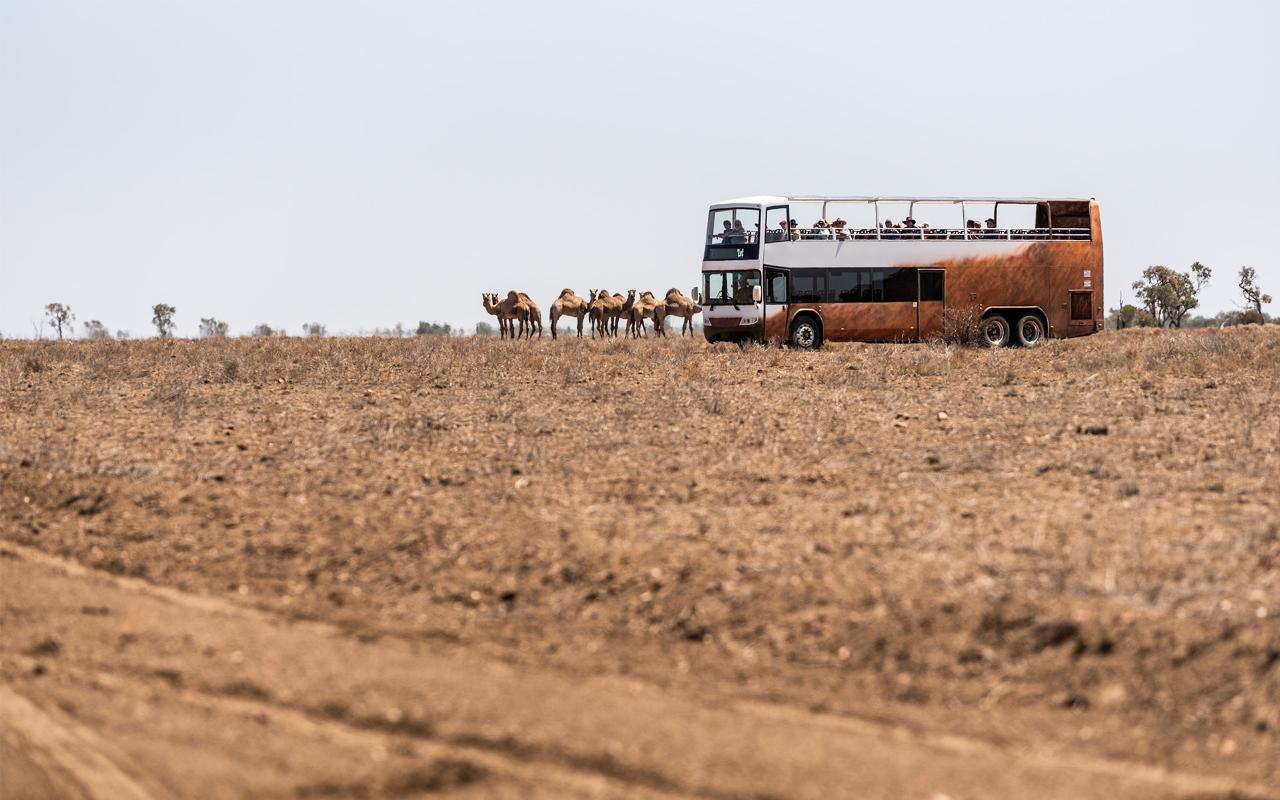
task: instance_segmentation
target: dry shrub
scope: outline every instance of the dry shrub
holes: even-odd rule
[[[982,307],[975,305],[948,307],[944,309],[941,337],[944,342],[961,345],[973,345],[981,342],[981,331]]]

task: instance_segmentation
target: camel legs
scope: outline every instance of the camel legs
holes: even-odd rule
[[[549,315],[550,323],[551,337],[554,341],[557,337],[557,323],[559,318],[553,308]]]
[[[584,313],[580,311],[577,315],[577,334],[578,338],[583,338],[583,333]]]

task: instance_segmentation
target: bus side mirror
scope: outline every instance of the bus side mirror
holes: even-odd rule
[[[761,286],[757,284],[752,287],[752,303],[758,304],[762,302],[763,294]]]
[[[700,291],[699,287],[694,286],[691,291],[691,298],[694,303],[701,303]]]

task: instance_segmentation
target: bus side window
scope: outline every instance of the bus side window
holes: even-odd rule
[[[788,207],[768,207],[766,214],[766,220],[765,243],[791,241],[790,230],[788,223]]]
[[[792,272],[791,278],[792,286],[792,292],[791,301],[797,303],[820,303],[824,301],[825,285],[825,270],[804,270]]]
[[[853,270],[829,270],[827,277],[827,302],[856,302],[860,294],[858,290],[859,276],[858,272]]]
[[[941,270],[921,270],[920,275],[920,300],[927,302],[943,301],[945,297],[945,272]]]

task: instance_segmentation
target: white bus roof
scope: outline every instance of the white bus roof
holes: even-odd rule
[[[912,196],[751,196],[713,203],[711,207],[774,205],[792,202],[851,202],[870,203],[883,202],[990,203],[1090,202],[1094,198],[1009,197],[962,197],[940,196],[930,197]]]

